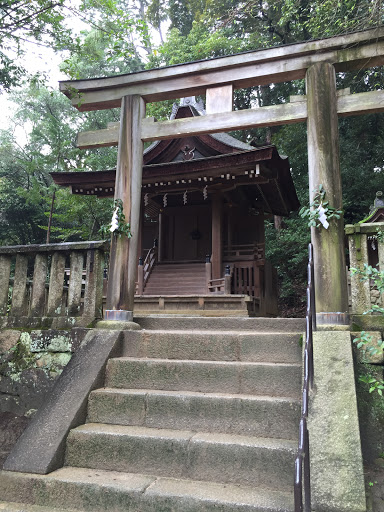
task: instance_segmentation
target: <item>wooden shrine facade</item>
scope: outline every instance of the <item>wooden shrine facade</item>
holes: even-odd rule
[[[139,258],[137,295],[170,296],[189,295],[232,294],[249,296],[252,303],[247,305],[250,311],[266,315],[277,314],[276,272],[265,259],[265,247],[264,222],[266,217],[285,216],[300,207],[290,173],[288,158],[280,156],[273,145],[255,148],[224,133],[165,140],[153,143],[144,151],[143,164],[139,242]],[[73,194],[111,196],[115,193],[116,170],[109,171],[52,173],[55,183],[61,186],[69,186]],[[180,106],[174,106],[171,118],[184,119],[206,114],[192,96],[182,99]]]
[[[143,158],[143,142],[222,132],[240,129],[307,121],[308,163],[311,201],[320,184],[324,186],[330,206],[342,210],[342,191],[339,158],[338,116],[353,115],[384,111],[384,90],[356,94],[336,90],[336,73],[384,65],[384,26],[374,29],[313,41],[248,52],[242,54],[111,77],[61,82],[60,88],[80,111],[85,111],[121,107],[120,123],[104,130],[80,134],[78,141],[79,148],[118,145],[118,157],[115,186],[115,196],[123,201],[125,215],[137,233],[140,220]],[[331,222],[328,229],[312,229],[312,240],[314,248],[317,323],[349,324],[347,282],[345,274],[344,233],[343,218]],[[119,240],[113,245],[107,304],[109,318],[132,319],[139,241],[137,236],[128,240]],[[291,98],[287,103],[233,112],[233,90],[241,88],[290,81],[302,78],[306,79],[306,95]],[[207,115],[159,122],[145,116],[145,102],[199,95],[206,95]]]

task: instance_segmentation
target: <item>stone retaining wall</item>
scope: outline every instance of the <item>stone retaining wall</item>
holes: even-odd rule
[[[75,328],[71,330],[34,330],[30,331],[7,329],[0,330],[0,467],[7,454],[36,411],[42,404],[50,391],[56,379],[70,360],[73,353],[79,346],[88,329]]]

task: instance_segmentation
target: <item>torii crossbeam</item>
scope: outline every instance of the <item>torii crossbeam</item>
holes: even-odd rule
[[[342,193],[339,160],[338,115],[342,116],[384,111],[384,91],[351,94],[347,91],[336,91],[335,73],[384,65],[384,26],[375,29],[319,40],[306,42],[218,58],[111,77],[61,82],[60,88],[80,111],[86,111],[121,107],[121,122],[99,132],[87,132],[79,135],[78,145],[83,148],[118,145],[118,159],[116,176],[115,197],[123,200],[126,219],[130,222],[134,238],[114,240],[112,244],[109,285],[107,296],[107,317],[130,320],[132,316],[137,265],[137,248],[140,208],[143,141],[148,141],[253,127],[268,126],[307,121],[310,195],[323,183],[331,207],[342,209]],[[329,229],[312,229],[312,241],[314,245],[317,324],[349,324],[347,285],[345,270],[343,219],[331,223]],[[289,103],[233,112],[233,89],[295,80],[306,77],[307,96],[292,97]],[[196,95],[206,94],[207,116],[160,122],[145,118],[145,102]]]

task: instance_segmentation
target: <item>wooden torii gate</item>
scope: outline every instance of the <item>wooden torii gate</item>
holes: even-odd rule
[[[131,225],[132,238],[115,238],[112,243],[106,319],[132,320],[137,267],[143,151],[143,142],[231,130],[277,125],[307,121],[308,159],[310,200],[319,184],[323,184],[330,206],[342,209],[342,191],[339,158],[338,116],[343,116],[384,111],[384,90],[349,95],[347,90],[337,91],[335,73],[384,65],[384,26],[375,29],[324,39],[277,47],[230,56],[111,77],[61,82],[60,88],[80,111],[87,111],[121,107],[121,122],[105,130],[79,133],[78,146],[84,148],[119,145],[115,189],[115,197],[123,200],[125,217]],[[348,302],[345,266],[343,219],[330,222],[329,230],[313,228],[311,236],[314,247],[317,323],[322,324],[348,324]],[[241,88],[289,81],[306,78],[306,96],[291,97],[289,103],[237,111],[233,111],[233,90]],[[145,118],[145,103],[183,97],[206,93],[206,116],[158,122],[151,118]]]

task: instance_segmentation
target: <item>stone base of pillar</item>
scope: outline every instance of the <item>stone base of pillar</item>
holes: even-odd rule
[[[133,320],[133,311],[123,310],[105,310],[104,316],[104,320],[120,321],[125,322],[132,322]]]
[[[140,330],[141,326],[135,322],[125,321],[102,320],[97,323],[95,327],[97,329],[114,330],[125,331],[136,330]]]
[[[104,320],[97,323],[95,328],[99,329],[124,330],[140,330],[141,326],[133,321],[133,311],[125,310],[106,310],[104,316]]]
[[[350,317],[349,313],[337,312],[321,312],[316,314],[316,323],[319,330],[324,330],[326,326],[327,330],[338,330],[338,328],[343,329],[349,328],[350,324]]]

